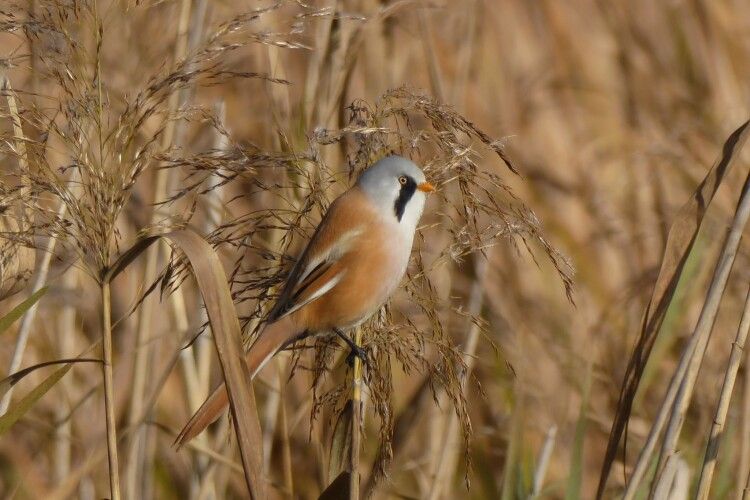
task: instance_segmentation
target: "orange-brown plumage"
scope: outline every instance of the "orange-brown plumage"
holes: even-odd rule
[[[397,218],[387,192],[381,197],[382,188],[379,184],[374,187],[361,180],[333,202],[289,276],[276,304],[269,314],[268,322],[245,356],[251,379],[276,352],[302,337],[336,329],[343,329],[359,324],[380,308],[397,286],[405,271],[411,248],[413,233],[424,202],[424,193],[433,189],[418,168],[403,158],[381,162],[408,162],[407,167],[421,177],[421,184],[415,185],[410,196],[419,191],[418,213],[401,224],[401,214]],[[228,403],[226,390],[222,384],[194,414],[175,441],[178,446],[190,440],[218,417]],[[394,176],[392,181],[397,185],[404,177]],[[376,181],[389,180],[381,175]]]
[[[369,206],[360,190],[353,188],[338,199],[329,211],[325,223],[311,241],[308,249],[310,254],[318,254],[339,244],[344,247],[344,252],[306,291],[305,296],[309,296],[329,280],[341,275],[337,285],[327,293],[299,310],[294,315],[299,323],[314,331],[330,330],[335,327],[343,328],[357,323],[379,308],[391,292],[388,285],[375,270],[379,269],[385,272],[394,265],[395,257],[393,248],[388,245],[390,237],[378,213]]]

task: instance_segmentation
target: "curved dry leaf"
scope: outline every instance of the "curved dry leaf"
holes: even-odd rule
[[[33,389],[14,405],[10,407],[7,412],[0,417],[0,437],[6,432],[24,415],[30,410],[32,406],[52,388],[72,367],[72,363],[69,362],[54,372]],[[7,386],[8,377],[0,383]]]
[[[55,371],[14,405],[10,406],[6,412],[0,418],[0,435],[4,434],[13,424],[30,410],[32,406],[52,388],[70,369],[75,363],[86,362],[102,363],[100,359],[80,357],[99,345],[100,340],[92,344],[76,358],[50,361],[31,366],[14,373],[0,381],[0,397],[22,378],[39,368],[64,363],[64,366]],[[35,295],[41,296],[47,288],[42,288]],[[26,302],[32,301],[33,295]]]
[[[351,445],[352,437],[351,430],[353,413],[352,410],[352,402],[350,399],[344,407],[338,417],[334,428],[329,455],[328,477],[330,482],[331,481],[349,468],[349,459],[351,452]]]
[[[248,487],[253,498],[265,498],[265,487],[262,470],[262,436],[253,392],[247,376],[248,372],[243,352],[240,326],[224,269],[216,253],[207,241],[191,230],[181,230],[167,235],[185,254],[189,260],[206,308],[230,401],[230,405]]]
[[[87,363],[101,363],[101,359],[89,358],[65,358],[67,359],[62,359],[40,363],[20,370],[10,375],[4,379],[0,380],[0,397],[4,396],[9,389],[29,374],[38,369],[53,365],[64,364]]]
[[[49,376],[25,396],[15,405],[11,406],[6,413],[0,416],[0,435],[2,435],[7,431],[47,392],[67,373],[73,364],[66,364]]]
[[[722,153],[686,204],[682,206],[669,231],[664,254],[659,273],[643,318],[641,329],[633,352],[628,363],[602,467],[596,498],[601,498],[623,434],[630,416],[633,401],[644,369],[672,298],[686,261],[693,247],[699,229],[708,207],[721,183],[733,165],[750,132],[750,121],[746,121],[728,137],[723,146]]]
[[[144,237],[122,254],[103,276],[104,281],[111,281],[156,240],[163,237],[172,241],[186,256],[190,264],[205,305],[215,344],[229,395],[230,405],[247,484],[250,493],[253,498],[265,498],[266,487],[262,467],[262,436],[253,392],[249,380],[242,348],[240,326],[224,269],[215,251],[206,240],[192,230],[184,229],[162,235]]]
[[[153,243],[163,236],[158,235],[153,236],[147,236],[135,242],[129,249],[122,253],[110,267],[102,278],[104,282],[111,282],[123,271],[144,251]]]

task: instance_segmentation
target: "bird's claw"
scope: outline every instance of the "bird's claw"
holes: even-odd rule
[[[350,346],[350,351],[346,359],[347,363],[350,367],[353,367],[355,358],[359,358],[364,364],[370,366],[367,357],[367,351],[362,347],[354,344]]]
[[[367,355],[367,351],[356,343],[342,331],[339,329],[334,329],[334,331],[350,348],[350,352],[347,357],[346,361],[349,366],[352,367],[354,363],[354,358],[357,357],[366,365],[368,365]]]

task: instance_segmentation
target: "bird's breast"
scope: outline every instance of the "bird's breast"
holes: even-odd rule
[[[337,285],[329,292],[305,308],[305,312],[310,329],[319,330],[350,327],[365,321],[383,305],[398,287],[407,268],[413,239],[412,235],[407,235],[386,221],[373,221],[356,239],[341,260],[342,277]]]

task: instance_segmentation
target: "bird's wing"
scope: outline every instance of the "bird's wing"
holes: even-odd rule
[[[362,202],[350,190],[332,203],[301,256],[291,272],[276,304],[269,315],[269,321],[275,321],[293,312],[326,294],[338,284],[346,272],[345,267],[340,263],[341,257],[349,251],[357,238],[365,229],[367,210],[360,206]]]

